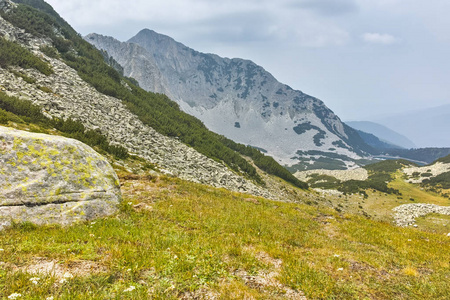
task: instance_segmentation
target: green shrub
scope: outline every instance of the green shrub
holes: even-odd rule
[[[59,54],[57,50],[53,47],[49,46],[44,46],[40,48],[40,51],[49,57],[54,58],[59,58]]]
[[[422,184],[425,186],[429,186],[441,188],[446,189],[450,189],[450,172],[446,172],[439,175],[438,176],[426,179],[423,180]]]
[[[35,79],[28,76],[20,72],[18,72],[14,70],[10,70],[10,72],[12,72],[16,77],[20,77],[21,78],[26,82],[30,84],[32,84],[36,83],[36,80]]]
[[[52,94],[53,92],[50,88],[43,86],[39,86],[39,89],[42,91],[46,93],[48,93]]]
[[[5,68],[9,66],[19,66],[25,69],[33,68],[46,75],[49,75],[53,73],[53,71],[51,67],[33,54],[27,49],[21,46],[16,43],[5,40],[4,38],[0,38],[0,67]]]
[[[32,104],[31,101],[21,100],[15,97],[10,97],[0,91],[0,124],[5,124],[9,121],[18,122],[24,121],[36,124],[48,128],[55,128],[62,132],[64,136],[76,139],[92,147],[97,147],[107,153],[111,154],[120,159],[128,158],[128,152],[121,146],[113,145],[109,144],[106,137],[99,131],[93,130],[87,130],[81,122],[70,119],[64,120],[53,118],[55,119],[50,119],[43,115],[40,107]]]

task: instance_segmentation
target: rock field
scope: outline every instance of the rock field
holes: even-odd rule
[[[416,183],[420,183],[425,179],[429,178],[430,177],[421,176],[420,175],[416,178],[413,178],[413,173],[417,173],[416,172],[421,174],[426,173],[431,173],[432,175],[431,177],[435,177],[443,173],[450,172],[450,164],[447,164],[439,162],[432,165],[421,167],[414,167],[406,168],[402,171],[409,177],[407,180],[409,182]]]
[[[397,226],[404,227],[414,225],[416,218],[425,216],[433,213],[445,215],[450,215],[450,207],[443,206],[439,206],[434,204],[424,204],[418,203],[420,204],[407,204],[399,206],[393,209],[394,213],[394,221]]]
[[[299,171],[294,174],[298,179],[306,182],[310,178],[312,174],[326,175],[334,177],[342,181],[357,180],[364,180],[368,179],[368,173],[366,169],[360,168],[345,170],[317,170]]]
[[[110,142],[125,147],[129,152],[137,155],[157,165],[167,173],[190,181],[208,184],[213,186],[226,188],[233,191],[244,192],[269,198],[276,198],[272,194],[231,171],[224,165],[206,157],[175,139],[164,136],[144,124],[122,104],[121,100],[102,94],[81,79],[75,70],[69,67],[60,60],[49,58],[39,51],[40,46],[47,45],[48,41],[40,39],[34,39],[11,25],[0,17],[0,35],[17,41],[31,49],[35,54],[51,64],[54,70],[54,74],[46,76],[34,70],[15,69],[38,81],[34,84],[29,84],[6,69],[0,69],[0,89],[9,95],[30,100],[35,104],[39,105],[48,116],[60,118],[71,118],[81,121],[88,129],[98,129],[107,136]],[[47,93],[40,90],[38,86],[49,88],[54,93]]]

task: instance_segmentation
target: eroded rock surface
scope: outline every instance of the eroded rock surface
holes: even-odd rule
[[[121,198],[119,181],[114,171],[107,161],[90,147],[78,141],[62,137],[26,132],[0,126],[0,229],[13,223],[27,221],[37,224],[55,224],[67,225],[77,221],[89,220],[114,213]]]

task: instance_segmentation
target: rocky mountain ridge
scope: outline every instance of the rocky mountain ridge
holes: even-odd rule
[[[318,99],[303,93],[279,82],[268,72],[261,67],[248,60],[222,58],[216,55],[200,53],[177,42],[171,38],[147,29],[141,31],[127,42],[123,43],[112,38],[92,33],[84,38],[99,49],[107,51],[117,62],[123,66],[125,75],[135,78],[141,86],[150,91],[164,93],[179,104],[184,111],[199,118],[211,130],[238,142],[256,147],[278,160],[281,164],[292,166],[301,162],[308,165],[310,161],[315,161],[317,152],[324,156],[330,155],[335,158],[337,154],[343,167],[354,166],[353,159],[358,159],[371,151],[371,147],[366,144],[354,130],[346,125]],[[301,152],[301,161],[296,155]],[[311,156],[309,151],[316,151]]]
[[[50,64],[55,73],[47,76],[35,70],[16,67],[14,69],[34,79],[36,83],[29,83],[14,74],[10,69],[0,69],[1,92],[24,99],[29,100],[42,107],[46,114],[51,117],[76,119],[80,121],[89,129],[97,129],[107,136],[111,142],[125,147],[129,152],[135,154],[160,167],[165,172],[191,181],[204,183],[217,187],[224,187],[231,190],[274,198],[270,193],[231,171],[223,164],[210,159],[191,148],[174,139],[162,135],[143,123],[125,107],[119,99],[109,96],[100,93],[80,78],[76,71],[68,66],[61,60],[49,57],[42,52],[41,47],[49,45],[51,41],[34,37],[20,29],[15,27],[0,17],[0,36],[15,41],[28,48],[36,55]],[[46,87],[45,92],[41,87]]]

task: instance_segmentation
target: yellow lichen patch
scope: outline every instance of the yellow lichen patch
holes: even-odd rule
[[[402,273],[409,276],[413,276],[415,277],[419,275],[419,273],[415,268],[411,267],[407,267],[402,270]]]

